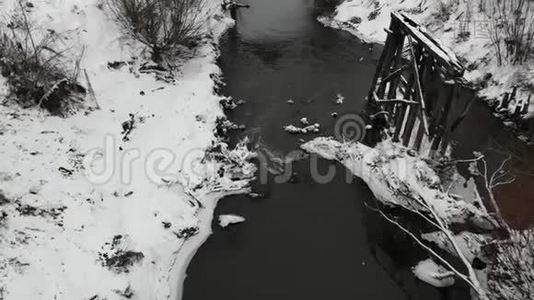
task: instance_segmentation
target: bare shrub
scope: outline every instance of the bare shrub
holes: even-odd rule
[[[81,101],[79,95],[85,93],[84,88],[77,84],[80,56],[75,62],[69,61],[74,64],[70,71],[65,62],[70,60],[65,57],[66,50],[58,51],[54,49],[62,35],[50,30],[43,32],[38,31],[30,20],[25,6],[19,2],[19,6],[11,16],[7,24],[1,24],[0,31],[0,68],[3,76],[7,78],[11,94],[15,97],[16,101],[24,107],[29,107],[37,105],[55,114],[63,114],[73,107],[73,103]]]
[[[459,4],[459,0],[439,0],[438,5],[438,9],[436,13],[435,12],[435,17],[439,20],[444,21],[444,22],[450,19],[450,17],[454,11],[454,10]]]
[[[504,241],[500,241],[493,244],[494,251],[496,254],[495,262],[491,266],[488,276],[488,285],[494,299],[503,300],[513,300],[534,299],[534,229],[521,231],[515,230],[510,230],[510,238]]]
[[[513,64],[521,64],[527,61],[527,60],[533,52],[534,26],[534,3],[529,0],[491,0],[491,5],[485,6],[487,15],[490,20],[490,33],[499,65],[501,65],[505,62],[509,62]]]
[[[152,58],[155,62],[160,63],[162,59],[162,55],[171,51],[176,51],[178,46],[184,46],[191,47],[197,44],[202,32],[202,24],[204,13],[204,0],[107,0],[110,8],[119,23],[132,37],[150,48],[152,54]]]

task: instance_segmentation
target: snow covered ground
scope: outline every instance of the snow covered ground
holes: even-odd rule
[[[389,27],[391,11],[402,11],[418,22],[424,25],[446,45],[450,47],[456,54],[466,60],[467,71],[465,75],[466,79],[476,83],[484,81],[488,84],[480,90],[480,95],[492,99],[500,99],[505,92],[510,92],[513,85],[520,85],[518,100],[522,99],[526,100],[529,94],[534,93],[534,62],[533,57],[523,64],[514,65],[509,63],[499,66],[495,55],[496,51],[489,36],[488,29],[489,24],[486,12],[480,12],[479,3],[488,3],[492,1],[444,0],[346,0],[337,9],[333,18],[323,18],[319,20],[325,24],[337,28],[346,30],[365,40],[373,42],[384,43],[386,36],[385,28]],[[534,106],[531,102],[529,113],[530,118],[534,113]],[[460,38],[462,32],[468,32],[467,38]],[[511,103],[510,109],[513,109],[515,103]]]
[[[124,37],[99,0],[35,0],[30,15],[43,29],[69,33],[66,45],[76,50],[85,47],[81,68],[86,69],[101,109],[64,118],[56,117],[35,109],[22,109],[6,99],[5,79],[0,78],[0,208],[0,299],[12,300],[39,299],[179,299],[186,266],[195,251],[211,232],[212,213],[218,199],[226,195],[248,191],[248,182],[254,175],[255,167],[247,161],[253,156],[243,144],[233,151],[217,141],[214,132],[217,117],[224,115],[218,97],[214,92],[214,78],[220,71],[216,64],[218,38],[232,22],[221,10],[220,1],[208,1],[204,41],[190,57],[177,60],[180,72],[175,77],[175,83],[167,83],[156,79],[154,74],[139,74],[137,69],[147,56],[139,45]],[[8,13],[15,0],[0,1],[0,12]],[[129,62],[120,68],[108,68],[108,62]],[[131,133],[125,139],[123,122],[131,123]],[[218,155],[206,154],[206,150],[218,146]]]

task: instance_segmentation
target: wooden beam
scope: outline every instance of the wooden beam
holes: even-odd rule
[[[383,49],[380,57],[378,61],[376,69],[375,74],[371,83],[371,87],[370,90],[369,95],[368,95],[371,100],[372,97],[372,93],[376,92],[378,82],[382,75],[382,70],[384,66],[387,57],[391,50],[392,44],[392,39],[394,38],[394,34],[392,34],[388,32],[384,48]],[[392,19],[390,23],[390,29],[393,29],[395,25],[394,26],[395,21]]]
[[[397,69],[388,75],[382,80],[384,81],[388,81],[392,79],[394,77],[400,74],[404,71],[411,67],[411,65],[407,64],[409,65],[405,65]],[[400,79],[400,76],[399,77]]]
[[[412,42],[411,37],[408,37],[409,44],[410,50],[412,57],[413,70],[415,75],[416,91],[418,97],[421,105],[421,116],[424,130],[427,135],[429,134],[428,121],[426,115],[426,108],[425,101],[424,101],[422,88],[419,73],[419,71],[416,60],[417,58],[415,55]]]
[[[397,58],[400,54],[398,50],[402,48],[401,41],[404,41],[404,34],[400,29],[398,21],[392,18],[390,26],[390,33],[388,33],[387,43],[391,44],[387,48],[387,52],[384,57],[383,65],[381,70],[378,70],[380,74],[379,78],[381,78],[378,88],[377,93],[380,99],[384,97],[387,82],[382,79],[388,75],[389,75],[392,64],[395,64],[394,60],[397,60]]]
[[[398,37],[397,45],[394,64],[394,69],[398,69],[401,65],[403,59],[402,54],[404,47],[405,36],[403,35]],[[388,98],[395,98],[397,95],[397,87],[399,83],[399,78],[397,77],[393,77],[393,78],[390,82],[390,84],[388,94]]]
[[[401,103],[411,105],[416,105],[420,104],[419,102],[403,99],[382,99],[378,98],[377,94],[375,92],[373,95],[375,102],[380,103]]]
[[[464,66],[460,62],[454,52],[447,47],[443,45],[440,41],[429,34],[426,29],[418,24],[406,15],[398,12],[392,12],[391,16],[401,24],[403,30],[405,30],[409,36],[411,36],[437,59],[442,64],[448,68],[454,76],[462,77],[465,70]]]
[[[402,133],[401,139],[403,143],[403,145],[408,146],[409,146],[410,141],[412,134],[412,132],[415,126],[415,123],[417,115],[417,110],[418,110],[415,106],[411,106],[406,109],[408,110],[405,123],[405,127]]]
[[[425,134],[425,130],[423,122],[420,122],[420,125],[417,131],[415,139],[414,146],[413,146],[415,150],[419,151],[420,149],[423,137]],[[421,111],[420,109],[417,113],[419,115],[419,119],[422,120]]]
[[[400,140],[400,136],[402,129],[403,126],[405,122],[406,116],[407,110],[408,112],[409,105],[398,105],[397,108],[398,108],[396,114],[395,131],[393,137],[393,141],[395,142],[399,142]]]
[[[401,128],[396,129],[394,137],[402,141],[405,146],[409,145],[410,140],[415,123],[416,117],[415,111],[419,108],[411,107],[406,107],[404,112],[406,120],[403,120],[404,128],[401,137]],[[415,75],[413,71],[409,74],[409,79],[407,80],[403,78],[406,82],[407,89],[404,92],[404,99],[413,99],[413,94],[414,92],[413,87],[415,79]],[[412,63],[410,62],[408,67],[412,68]]]
[[[528,113],[531,101],[532,93],[531,95],[530,93],[528,98],[524,104],[524,105],[521,112],[522,115],[526,115]]]
[[[450,93],[446,100],[444,105],[441,110],[441,113],[437,122],[436,129],[436,133],[434,136],[434,140],[432,144],[432,150],[437,150],[441,142],[448,144],[448,130],[446,127],[449,113],[453,102],[455,97],[456,87],[455,85],[452,85]],[[445,145],[445,150],[447,148]]]

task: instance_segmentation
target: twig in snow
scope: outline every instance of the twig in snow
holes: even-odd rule
[[[91,100],[95,103],[96,107],[96,109],[100,109],[95,93],[93,88],[89,77],[86,69],[84,69],[84,75],[87,83],[87,87]]]

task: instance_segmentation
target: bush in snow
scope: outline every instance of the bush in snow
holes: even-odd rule
[[[132,37],[151,49],[152,58],[155,62],[160,63],[164,54],[177,50],[179,46],[194,46],[199,40],[201,33],[203,17],[203,0],[108,0],[108,5],[119,23]]]
[[[534,3],[529,0],[509,0],[505,1],[499,0],[484,0],[490,3],[486,3],[482,6],[491,21],[490,33],[496,52],[497,59],[500,66],[506,61],[514,64],[521,64],[527,61],[534,52]]]
[[[77,83],[80,57],[73,61],[65,56],[66,50],[56,50],[55,46],[63,37],[53,30],[43,31],[36,30],[30,19],[30,7],[24,5],[21,0],[18,7],[8,20],[0,25],[0,67],[1,73],[7,80],[10,90],[16,101],[24,107],[29,107],[37,105],[55,114],[62,114],[73,108],[73,105],[81,103],[81,94],[85,94],[85,89]]]
[[[98,257],[102,265],[112,271],[118,274],[130,272],[130,268],[139,263],[144,259],[144,255],[142,252],[134,251],[128,249],[129,236],[117,235],[113,237],[112,242],[108,242],[102,247],[102,251],[98,253]]]
[[[492,252],[496,252],[496,258],[490,269],[488,276],[488,285],[494,299],[501,300],[511,300],[534,299],[534,229],[521,231],[515,230],[510,230],[510,238],[504,241],[499,241],[494,243]]]
[[[444,22],[448,20],[456,7],[459,5],[459,0],[440,0],[438,3],[438,9],[436,13],[435,14],[436,19],[440,20]]]

